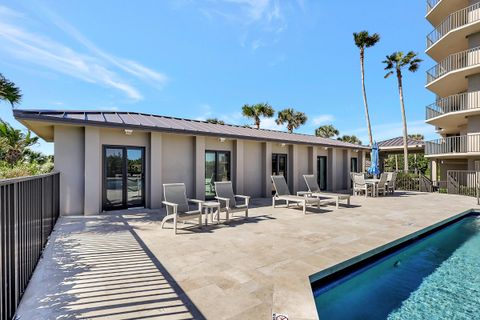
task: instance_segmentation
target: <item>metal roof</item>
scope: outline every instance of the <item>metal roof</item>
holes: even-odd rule
[[[402,149],[404,144],[403,141],[403,137],[398,137],[394,138],[378,142],[378,145],[380,149],[385,148],[393,148],[398,147],[398,148],[402,147]],[[416,140],[409,138],[407,138],[407,145],[410,147],[424,147],[424,141]]]
[[[37,121],[52,123],[59,123],[76,125],[91,126],[116,127],[143,130],[167,132],[200,135],[216,136],[228,138],[237,138],[253,140],[275,141],[293,143],[338,147],[358,149],[363,149],[368,147],[331,139],[318,137],[312,135],[293,133],[289,133],[281,131],[258,129],[236,125],[224,124],[214,124],[203,121],[148,114],[133,112],[102,111],[58,110],[13,109],[13,112],[16,119],[27,125]],[[35,128],[30,129],[35,132]]]

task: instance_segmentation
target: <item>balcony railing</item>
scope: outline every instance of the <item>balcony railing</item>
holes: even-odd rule
[[[480,20],[480,3],[476,3],[472,5],[457,11],[451,14],[439,25],[429,34],[427,36],[427,49],[429,48],[449,32],[455,29]],[[437,0],[432,0],[431,2],[436,4]],[[429,5],[427,3],[427,10]]]
[[[426,107],[426,118],[427,120],[446,114],[454,112],[470,110],[475,109],[480,109],[480,91],[476,91],[474,92],[468,92],[454,95],[443,98],[438,100],[434,103]]]
[[[438,3],[442,0],[427,0],[427,15]]]
[[[460,153],[465,153],[480,152],[480,134],[469,134],[469,135],[449,137],[426,142],[425,147],[425,154],[428,155],[451,154]]]
[[[471,49],[456,53],[450,55],[435,66],[427,71],[427,84],[452,71],[458,70],[463,68],[475,66],[480,64],[480,47],[476,47]]]

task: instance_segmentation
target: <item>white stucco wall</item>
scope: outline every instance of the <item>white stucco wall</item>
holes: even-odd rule
[[[243,176],[244,184],[244,194],[253,197],[262,197],[262,183],[261,183],[263,174],[262,165],[262,143],[249,141],[244,141],[244,178]]]
[[[84,208],[84,166],[85,162],[84,151],[84,128],[71,126],[54,126],[54,136],[55,142],[54,146],[55,170],[60,172],[60,215],[79,215],[83,214]]]

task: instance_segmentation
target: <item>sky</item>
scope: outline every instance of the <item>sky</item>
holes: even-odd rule
[[[402,0],[402,6],[389,5],[384,0],[346,1],[294,0],[142,0],[135,1],[103,0],[35,1],[31,0],[0,1],[0,72],[22,89],[23,99],[17,109],[63,109],[100,110],[140,112],[202,120],[215,117],[233,124],[252,124],[251,120],[241,116],[241,106],[266,101],[277,110],[292,108],[306,113],[309,121],[295,132],[312,134],[319,125],[332,124],[343,134],[356,134],[364,143],[368,142],[360,78],[359,52],[353,41],[352,33],[364,30],[381,35],[378,45],[366,50],[366,85],[374,139],[378,141],[402,135],[402,124],[396,77],[384,78],[383,61],[386,55],[398,51],[416,51],[424,61],[416,73],[404,72],[404,91],[409,133],[423,133],[427,139],[435,138],[434,128],[424,123],[425,107],[434,101],[434,95],[425,89],[425,71],[435,64],[424,53],[426,36],[433,28],[425,19],[425,0]],[[0,118],[22,128],[13,118],[9,104],[0,102]],[[285,130],[285,126],[276,126],[274,119],[263,119],[261,128]],[[35,149],[49,154],[53,153],[53,144],[42,141]]]

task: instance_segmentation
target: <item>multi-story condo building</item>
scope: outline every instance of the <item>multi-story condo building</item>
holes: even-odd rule
[[[480,160],[480,0],[427,0],[427,8],[426,19],[434,26],[434,30],[427,36],[427,43],[426,52],[437,64],[427,72],[426,88],[436,95],[435,102],[426,107],[426,122],[436,127],[437,132],[441,135],[440,139],[426,142],[425,149],[426,156],[432,160],[432,180],[446,180],[447,170],[473,170],[475,166],[475,161]]]

